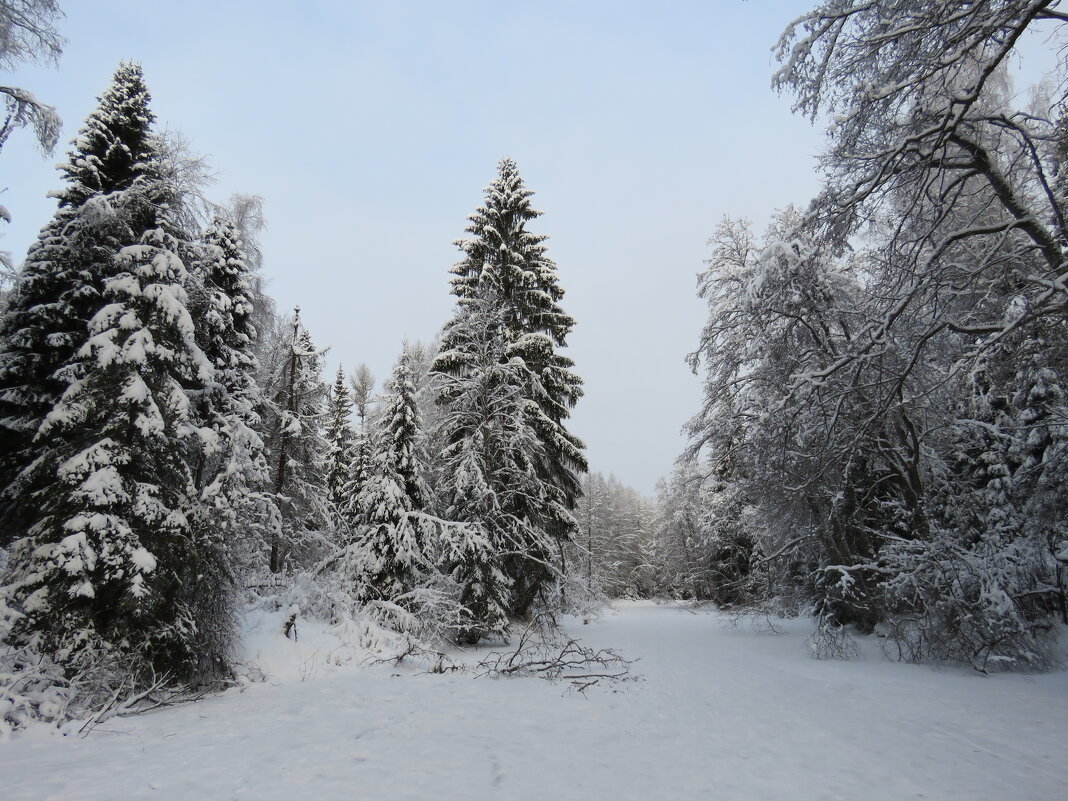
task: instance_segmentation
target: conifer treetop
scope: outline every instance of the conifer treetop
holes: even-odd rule
[[[346,488],[349,481],[352,468],[354,435],[351,424],[352,401],[343,367],[339,365],[328,400],[328,410],[326,424],[326,437],[328,448],[326,455],[327,489],[336,511],[341,511],[346,504]]]
[[[233,347],[243,348],[256,340],[257,334],[253,321],[254,309],[251,286],[248,277],[250,269],[247,265],[239,232],[231,222],[216,218],[212,225],[207,228],[204,235],[207,257],[201,261],[202,277],[208,287],[221,291],[227,300],[230,332],[227,344]]]
[[[67,187],[55,193],[61,206],[80,205],[94,195],[105,194],[131,187],[138,177],[154,171],[158,150],[158,143],[152,129],[155,118],[149,107],[151,97],[145,83],[140,65],[135,62],[121,62],[117,68],[109,86],[98,99],[98,104],[74,139],[66,162],[59,167],[68,183]]]
[[[418,441],[421,435],[422,423],[408,353],[406,348],[400,358],[388,385],[390,393],[383,413],[380,449],[387,453],[391,463],[390,467],[395,473],[412,509],[422,511],[429,499],[429,493],[421,477],[418,459]]]
[[[527,224],[543,214],[531,205],[533,192],[526,188],[513,160],[506,158],[498,163],[498,175],[484,191],[484,203],[468,218],[469,224],[465,231],[470,236],[454,243],[465,255],[453,268],[452,291],[464,304],[474,298],[481,283],[492,283],[506,302],[504,310],[505,325],[517,335],[540,331],[550,336],[556,344],[562,346],[575,321],[558,306],[565,293],[558,283],[556,265],[546,254],[546,236],[527,231]]]

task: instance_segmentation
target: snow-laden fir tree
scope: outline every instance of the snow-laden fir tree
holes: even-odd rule
[[[354,575],[357,597],[363,601],[401,602],[431,567],[427,552],[431,546],[437,522],[425,512],[428,491],[422,475],[424,468],[417,459],[421,427],[416,396],[406,351],[400,358],[389,383],[379,426],[374,439],[374,452],[371,467],[358,501],[361,516],[357,525],[357,540],[346,559],[348,572]]]
[[[361,363],[350,378],[352,403],[358,420],[358,425],[353,433],[351,450],[352,454],[344,487],[345,500],[340,509],[342,518],[350,528],[356,526],[363,513],[359,506],[359,498],[371,470],[371,434],[369,428],[369,413],[375,381],[373,374],[367,365]]]
[[[348,472],[343,487],[343,497],[339,510],[339,517],[350,529],[357,525],[363,514],[360,504],[361,494],[371,474],[373,454],[371,436],[362,430],[354,431]]]
[[[487,283],[481,295],[463,304],[449,327],[451,347],[438,354],[437,367],[441,372],[440,398],[443,408],[442,429],[447,442],[441,456],[440,504],[443,516],[456,524],[444,529],[441,567],[460,586],[460,601],[465,610],[457,640],[472,644],[488,634],[504,635],[513,601],[512,580],[505,572],[506,554],[528,551],[534,542],[539,553],[551,550],[548,534],[535,528],[528,511],[541,499],[542,487],[529,455],[542,447],[523,412],[525,404],[517,380],[525,368],[521,361],[504,359],[507,346],[497,298]]]
[[[194,477],[185,453],[198,434],[191,418],[187,388],[209,384],[213,370],[195,341],[193,324],[186,307],[186,269],[177,253],[180,244],[161,227],[144,232],[140,244],[124,247],[115,255],[116,274],[105,280],[103,304],[88,322],[89,340],[78,349],[75,376],[42,425],[34,441],[43,455],[14,482],[33,487],[34,520],[14,546],[7,573],[6,600],[21,614],[11,636],[75,670],[85,668],[105,657],[118,659],[143,678],[151,671],[185,679],[225,665],[225,638],[220,638],[218,621],[205,621],[197,614],[199,600],[216,589],[207,584],[218,572],[205,568],[206,557],[187,516],[195,501]]]
[[[129,63],[118,66],[111,83],[75,138],[66,161],[59,167],[66,185],[55,194],[59,207],[29,252],[17,279],[14,294],[0,324],[0,488],[6,488],[18,473],[37,458],[41,450],[31,442],[41,422],[73,378],[75,355],[88,339],[86,324],[103,303],[104,281],[115,272],[114,256],[122,247],[137,243],[142,233],[156,227],[155,206],[164,198],[151,196],[161,188],[158,143],[152,129],[153,115],[149,108],[150,97],[139,66]],[[13,524],[20,518],[20,498],[7,491],[2,500],[3,517]],[[135,191],[144,202],[131,203],[125,196]],[[18,524],[4,527],[6,532],[18,531]]]
[[[300,322],[299,306],[287,326],[289,330],[280,337],[269,376],[266,396],[271,400],[267,407],[269,417],[266,440],[271,478],[270,487],[281,515],[270,536],[268,569],[274,574],[295,561],[310,558],[329,546],[322,533],[329,527],[330,516],[323,468],[328,447],[322,433],[324,407],[328,387],[321,381],[322,353],[314,345],[308,332]]]
[[[434,371],[457,378],[469,377],[470,366],[464,359],[443,355],[463,352],[470,327],[462,319],[464,307],[489,298],[496,306],[502,344],[500,362],[510,364],[509,381],[524,401],[519,409],[524,430],[534,434],[523,458],[537,477],[541,488],[535,495],[516,497],[511,511],[533,535],[528,542],[515,543],[503,555],[505,572],[513,582],[510,612],[524,616],[542,591],[553,580],[560,545],[572,537],[577,527],[571,512],[582,489],[577,475],[587,469],[582,442],[564,427],[572,406],[582,394],[581,379],[572,371],[573,361],[556,350],[563,347],[575,321],[559,306],[564,293],[557,280],[556,265],[546,256],[545,237],[527,230],[527,225],[541,214],[530,205],[531,191],[525,188],[514,162],[506,158],[499,163],[497,178],[486,188],[484,204],[469,218],[468,237],[456,243],[464,257],[453,269],[452,292],[458,299],[456,316],[446,327]],[[446,411],[459,397],[450,392],[440,395]],[[446,431],[445,440],[454,445],[461,434]],[[491,473],[494,486],[505,479]]]
[[[428,466],[427,481],[430,491],[427,508],[437,509],[436,490],[440,482],[438,474],[440,470],[438,456],[442,450],[440,418],[441,408],[436,404],[441,376],[431,371],[439,350],[440,342],[436,339],[428,343],[417,341],[405,341],[405,348],[409,356],[409,362],[424,434],[420,441],[421,449],[419,456],[420,461]]]
[[[355,447],[354,434],[351,423],[352,400],[343,369],[340,365],[329,396],[325,437],[328,448],[326,455],[326,487],[335,519],[341,518],[348,499],[346,493],[350,486],[355,455]]]
[[[480,441],[477,437],[462,441],[448,462],[455,471],[447,515],[468,519],[442,527],[440,563],[443,570],[460,588],[459,601],[463,610],[454,636],[460,645],[473,645],[491,634],[503,638],[507,634],[511,581],[504,573],[501,557],[502,543],[499,526],[512,523],[500,507],[497,497],[487,481]]]
[[[213,369],[213,379],[203,390],[192,393],[193,411],[201,433],[202,447],[193,455],[196,487],[201,501],[196,520],[202,533],[215,539],[228,555],[226,561],[229,566],[248,561],[254,544],[275,513],[266,490],[269,475],[263,440],[258,432],[261,425],[259,410],[264,404],[257,378],[259,367],[254,351],[258,334],[254,323],[254,294],[240,236],[234,224],[218,217],[204,233],[204,242],[196,250],[198,257],[192,271],[191,308],[197,334],[197,341]]]

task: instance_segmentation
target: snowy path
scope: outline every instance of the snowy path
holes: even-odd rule
[[[804,655],[805,626],[793,623],[780,637],[727,626],[719,616],[644,605],[629,605],[576,632],[592,645],[616,647],[639,662],[635,667],[646,679],[617,693],[594,690],[585,699],[534,679],[494,680],[351,669],[313,680],[277,686],[259,685],[189,706],[111,723],[86,739],[56,737],[39,730],[0,746],[0,798],[9,801],[36,799],[124,799],[294,801],[549,799],[663,801],[713,799],[845,799],[867,801],[898,799],[1050,801],[1068,796],[1068,674],[984,677],[957,670],[939,670],[884,662],[874,655],[860,662],[818,662]]]

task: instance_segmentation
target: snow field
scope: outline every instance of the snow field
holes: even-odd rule
[[[732,625],[721,615],[646,604],[622,604],[587,627],[570,620],[569,631],[595,647],[614,647],[632,659],[643,680],[613,691],[594,687],[585,697],[536,679],[476,679],[464,674],[433,675],[389,666],[357,668],[360,657],[325,628],[303,621],[296,644],[278,636],[281,614],[253,621],[245,642],[248,658],[274,677],[198,703],[107,723],[87,738],[61,737],[39,727],[0,747],[0,796],[6,801],[97,799],[253,799],[257,801],[439,799],[536,799],[671,801],[678,799],[859,799],[1046,801],[1063,798],[1068,776],[1064,732],[1068,730],[1068,674],[982,676],[963,670],[909,666],[882,660],[875,641],[862,643],[863,658],[848,663],[810,660],[804,642],[812,626],[802,621],[784,623],[779,636]]]

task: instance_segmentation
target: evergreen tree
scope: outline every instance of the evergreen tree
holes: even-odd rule
[[[526,189],[513,161],[505,159],[499,163],[498,176],[486,190],[484,203],[469,219],[468,238],[456,243],[465,256],[453,269],[452,290],[458,299],[457,317],[446,327],[441,346],[443,352],[461,353],[469,327],[461,321],[463,309],[480,299],[494,299],[503,349],[498,359],[513,366],[509,379],[523,401],[519,410],[525,430],[534,434],[523,457],[537,476],[540,488],[536,494],[515,496],[512,501],[526,500],[513,510],[534,535],[505,556],[505,570],[513,583],[511,612],[522,616],[554,576],[552,565],[559,561],[553,546],[569,541],[577,529],[571,512],[582,489],[577,475],[587,469],[582,444],[564,425],[572,407],[582,393],[581,380],[572,370],[573,362],[555,350],[564,346],[575,321],[559,307],[564,292],[558,283],[555,264],[545,255],[544,236],[527,231],[527,224],[541,215],[531,205],[532,192]],[[460,378],[468,365],[464,359],[438,357],[433,370]],[[455,400],[450,392],[440,395],[446,408]],[[455,432],[447,438],[455,445]]]
[[[340,515],[347,502],[347,492],[352,475],[355,443],[350,420],[352,401],[343,369],[339,366],[330,396],[327,417],[326,439],[328,447],[326,485],[329,498],[336,517]]]
[[[115,272],[114,255],[124,246],[136,244],[143,233],[157,226],[156,209],[163,200],[158,142],[151,128],[154,118],[148,106],[150,98],[139,65],[122,63],[74,142],[66,162],[59,166],[66,183],[56,194],[59,207],[30,250],[16,281],[15,293],[0,323],[0,489],[6,488],[21,470],[35,461],[41,450],[31,441],[44,418],[74,377],[74,358],[88,338],[87,323],[103,303],[104,283]],[[8,533],[21,530],[19,497],[7,490],[0,509],[9,522]]]
[[[362,431],[356,431],[353,436],[352,455],[343,490],[344,497],[340,510],[341,517],[350,528],[357,526],[364,512],[360,505],[363,490],[366,486],[372,471],[373,452],[370,436]]]
[[[297,306],[291,325],[290,333],[281,341],[282,351],[269,388],[271,421],[267,440],[272,491],[281,516],[270,536],[269,567],[270,572],[280,572],[288,561],[321,549],[314,541],[328,525],[329,515],[325,477],[322,471],[327,445],[322,435],[323,404],[327,390],[321,379],[321,352],[316,349],[307,330],[302,326]]]
[[[363,601],[380,600],[395,602],[414,588],[420,577],[426,573],[430,564],[426,553],[437,522],[425,513],[427,491],[417,459],[419,439],[421,435],[419,414],[407,355],[403,353],[388,386],[389,390],[375,442],[375,452],[370,472],[357,504],[361,510],[358,545],[360,571],[357,594]]]
[[[193,408],[201,433],[202,446],[194,456],[196,486],[199,496],[198,527],[205,535],[215,537],[219,546],[229,552],[226,562],[231,565],[248,560],[252,541],[273,511],[265,490],[269,478],[263,440],[258,432],[263,399],[256,378],[260,366],[253,350],[257,339],[250,271],[245,259],[239,234],[233,224],[218,218],[204,233],[204,243],[198,250],[199,257],[193,271],[191,311],[196,327],[197,341],[213,369],[214,380],[201,391],[193,393]]]
[[[186,269],[177,254],[178,242],[160,227],[144,233],[141,244],[122,248],[114,261],[119,272],[105,282],[104,304],[89,321],[89,340],[77,351],[77,374],[43,423],[34,441],[43,454],[14,484],[36,487],[32,499],[37,511],[32,526],[14,546],[5,593],[10,604],[21,612],[12,636],[77,670],[106,655],[131,661],[125,669],[163,671],[176,678],[189,677],[225,659],[217,622],[199,619],[196,599],[216,589],[204,584],[216,571],[203,569],[206,558],[186,516],[194,501],[193,474],[185,455],[187,442],[196,436],[185,389],[210,382],[213,369],[195,342],[193,323],[186,308]]]
[[[351,378],[352,399],[359,423],[353,435],[352,456],[344,489],[345,502],[342,508],[342,516],[350,527],[355,527],[363,514],[358,502],[371,470],[371,444],[368,426],[368,413],[375,381],[374,376],[366,364],[360,364]]]
[[[527,454],[540,445],[527,424],[515,373],[524,369],[521,363],[503,359],[506,348],[498,301],[490,288],[483,297],[475,298],[462,305],[449,328],[452,347],[439,353],[435,368],[441,371],[440,402],[446,411],[441,424],[447,444],[442,454],[441,506],[445,517],[459,525],[446,527],[441,567],[460,585],[460,601],[466,610],[458,641],[472,644],[488,633],[504,634],[513,603],[511,578],[504,572],[505,554],[530,548],[530,542],[536,542],[541,553],[549,548],[548,536],[532,527],[527,509],[539,499],[542,489]]]
[[[189,398],[210,397],[216,385],[215,367],[198,345],[185,287],[193,284],[180,255],[190,249],[167,214],[180,194],[164,167],[160,141],[153,133],[149,97],[138,66],[123,64],[84,127],[63,170],[68,184],[59,194],[59,209],[30,253],[13,307],[4,322],[5,350],[1,358],[7,431],[17,443],[7,466],[15,543],[5,577],[4,597],[20,614],[11,636],[78,670],[107,656],[142,676],[163,670],[174,679],[224,670],[230,641],[229,612],[217,583],[226,577],[226,558],[216,541],[192,524],[198,507],[194,465],[201,463],[206,430],[192,412]]]
[[[422,424],[416,390],[410,365],[410,356],[405,348],[396,366],[389,386],[390,394],[383,411],[381,422],[381,443],[389,443],[389,449],[393,455],[392,462],[403,492],[410,501],[413,509],[423,510],[427,504],[429,493],[423,478],[423,467],[418,457],[420,441],[422,437]]]
[[[503,549],[502,526],[514,525],[500,505],[498,497],[487,481],[486,467],[479,437],[472,437],[461,441],[449,460],[450,466],[455,470],[447,515],[463,521],[443,528],[442,568],[460,587],[459,600],[463,610],[456,639],[459,644],[474,645],[489,634],[505,637],[508,624],[507,610],[510,600],[511,580],[504,574],[500,554]]]

